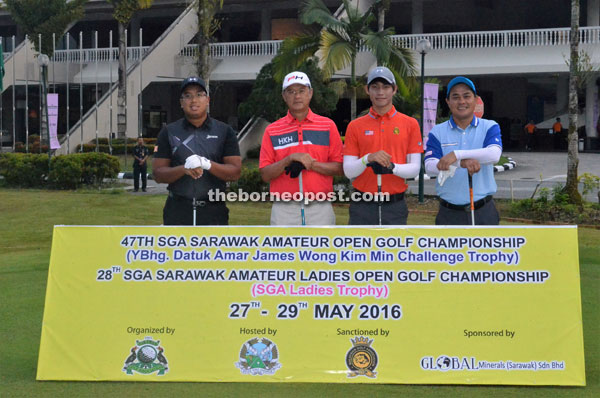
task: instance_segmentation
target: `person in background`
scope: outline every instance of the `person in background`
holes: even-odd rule
[[[148,148],[144,145],[144,141],[142,137],[139,137],[136,145],[133,150],[134,163],[133,164],[134,192],[138,192],[139,188],[139,178],[141,174],[142,186],[142,191],[146,193],[147,181],[147,160],[149,156],[149,152]]]

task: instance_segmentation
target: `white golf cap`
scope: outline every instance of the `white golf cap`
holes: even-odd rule
[[[291,85],[296,84],[300,84],[311,88],[311,84],[309,78],[304,72],[295,71],[286,75],[283,81],[282,90],[284,90]]]

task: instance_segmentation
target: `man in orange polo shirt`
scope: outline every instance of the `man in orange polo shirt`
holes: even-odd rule
[[[356,191],[372,193],[378,193],[377,174],[381,174],[381,192],[389,194],[389,200],[381,204],[374,201],[357,200],[350,203],[350,225],[379,225],[379,209],[381,205],[381,223],[385,225],[406,225],[408,209],[404,199],[406,187],[405,178],[415,178],[419,172],[423,148],[419,125],[416,119],[398,112],[392,104],[393,97],[397,90],[396,82],[393,73],[386,67],[377,67],[369,73],[365,90],[373,104],[368,114],[352,121],[347,127],[344,151],[344,173],[351,180]]]
[[[271,225],[299,225],[304,222],[308,225],[335,225],[335,216],[332,205],[327,195],[333,193],[333,176],[342,174],[342,142],[335,123],[330,119],[314,114],[309,107],[313,92],[308,76],[302,72],[291,72],[284,78],[282,96],[288,108],[287,115],[268,126],[265,131],[262,141],[259,164],[260,173],[263,180],[270,183],[270,191],[273,196],[278,196],[283,200],[274,200],[271,213]],[[304,196],[313,200],[303,207],[300,192],[300,183]],[[292,200],[285,200],[286,196],[292,196]]]
[[[529,122],[524,128],[526,135],[527,139],[526,140],[526,150],[531,151],[533,150],[534,138],[534,134],[537,130],[537,128],[533,122],[533,120],[530,120]]]
[[[560,118],[556,118],[556,122],[553,124],[552,129],[554,134],[560,134],[562,130],[562,126]]]

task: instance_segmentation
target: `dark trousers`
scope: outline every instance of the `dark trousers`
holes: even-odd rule
[[[169,196],[166,201],[163,211],[163,225],[193,225],[193,208],[191,200],[183,199],[177,199]],[[224,202],[214,202],[202,201],[196,208],[196,225],[228,225],[228,217],[229,211]]]
[[[134,189],[137,191],[139,188],[139,178],[141,173],[142,185],[142,189],[145,190],[147,186],[147,165],[145,162],[143,165],[139,165],[138,161],[136,160],[135,159],[133,168],[134,182]]]
[[[349,214],[349,225],[379,225],[379,206],[377,202],[366,202],[360,201],[350,203]],[[381,225],[407,225],[408,209],[405,200],[399,200],[401,201],[389,202],[385,202],[381,203]]]
[[[436,225],[472,225],[470,207],[465,210],[456,210],[445,207],[440,204],[439,210],[435,221]],[[474,211],[476,225],[499,225],[499,214],[492,199],[490,201],[486,203],[480,208]]]

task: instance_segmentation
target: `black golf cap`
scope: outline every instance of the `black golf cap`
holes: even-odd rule
[[[193,85],[197,85],[201,87],[207,93],[206,84],[203,79],[200,78],[196,76],[190,76],[182,81],[181,88],[181,92],[183,92],[188,86]]]

